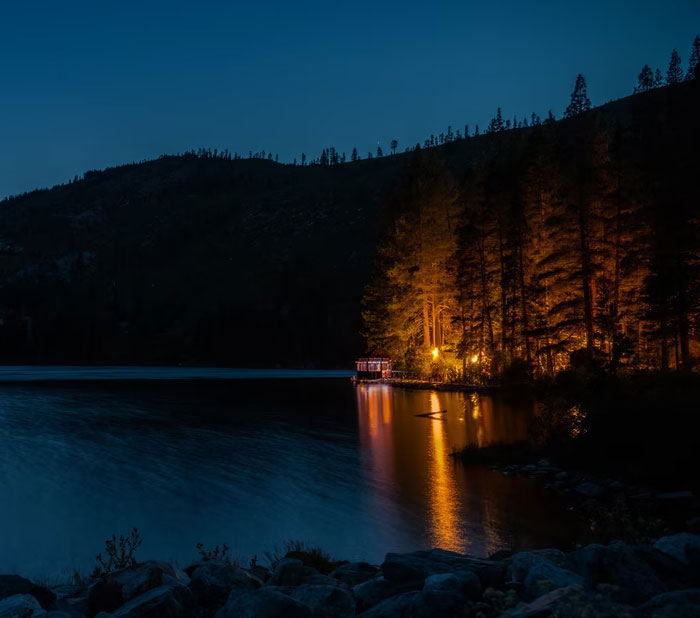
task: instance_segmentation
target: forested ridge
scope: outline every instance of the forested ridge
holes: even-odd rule
[[[494,125],[487,134],[430,142],[409,152],[337,164],[283,165],[262,157],[245,159],[198,152],[90,173],[68,184],[7,199],[0,204],[0,358],[1,362],[76,363],[196,363],[261,366],[347,366],[359,353],[385,350],[409,368],[431,369],[432,352],[438,348],[438,370],[470,368],[488,374],[519,358],[544,372],[567,363],[569,353],[586,347],[620,363],[691,365],[695,352],[697,276],[696,263],[698,92],[696,82],[687,81],[646,91],[561,121],[548,120],[517,128]]]
[[[524,373],[550,374],[570,365],[575,357],[593,359],[612,368],[691,368],[700,355],[700,187],[699,122],[700,84],[697,80],[639,94],[613,105],[587,111],[573,95],[570,117],[515,131],[492,132],[488,152],[478,160],[456,167],[438,151],[416,152],[390,200],[391,219],[382,238],[373,276],[364,298],[364,329],[370,351],[393,356],[406,371],[485,380],[515,366]]]

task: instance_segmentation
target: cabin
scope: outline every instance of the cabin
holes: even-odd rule
[[[392,362],[390,358],[386,357],[367,357],[367,358],[358,358],[356,362],[357,380],[379,380],[392,377]]]

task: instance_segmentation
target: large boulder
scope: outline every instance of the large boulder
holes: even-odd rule
[[[87,613],[88,601],[88,589],[87,585],[75,584],[64,584],[51,588],[56,597],[53,607],[56,612],[62,612],[68,615],[79,616],[83,617]],[[53,612],[50,618],[54,618]],[[58,613],[55,617],[58,618]]]
[[[244,569],[219,561],[207,561],[199,564],[190,570],[190,588],[194,594],[199,606],[204,610],[205,615],[212,615],[225,603],[234,588],[242,593],[262,587],[262,582]]]
[[[111,573],[97,580],[90,588],[88,594],[88,616],[94,616],[100,612],[111,612],[117,609],[130,600],[148,591],[168,584],[186,586],[189,582],[189,577],[183,572],[164,562],[152,561]]]
[[[300,559],[292,558],[286,558],[279,561],[266,584],[273,586],[296,586],[302,584],[305,574],[305,568],[303,563]]]
[[[639,618],[697,618],[700,614],[700,588],[695,588],[664,593],[653,598],[637,609],[637,614]]]
[[[8,597],[16,595],[30,595],[36,598],[42,608],[47,609],[51,607],[56,598],[53,592],[46,587],[35,584],[29,580],[17,575],[0,575],[0,601]]]
[[[648,561],[648,551],[644,548],[632,546],[622,542],[615,542],[607,546],[592,544],[571,553],[567,557],[567,565],[569,569],[581,575],[585,580],[589,588],[595,588],[603,584],[609,584],[617,587],[616,599],[624,603],[639,604],[657,595],[667,591],[667,587]]]
[[[226,603],[216,614],[216,618],[311,618],[312,614],[310,608],[287,595],[266,586],[258,590],[238,595],[232,595]]]
[[[364,582],[377,576],[379,569],[378,567],[365,562],[358,562],[354,563],[347,563],[340,566],[330,573],[330,576],[351,587],[354,587]]]
[[[391,597],[407,592],[419,590],[422,586],[422,582],[417,584],[400,585],[390,582],[381,575],[354,587],[353,590],[357,612],[360,613]]]
[[[533,599],[555,589],[570,586],[584,586],[585,582],[582,576],[574,572],[558,566],[542,553],[538,554],[530,552],[520,552],[512,558],[509,570],[513,582],[521,584],[526,598]]]
[[[45,618],[47,613],[41,606],[36,598],[30,594],[15,594],[17,595],[8,596],[0,600],[0,618]]]
[[[191,592],[187,587],[177,584],[167,584],[150,590],[133,598],[112,613],[102,612],[98,614],[99,618],[192,618],[195,606],[194,598]]]
[[[663,553],[671,556],[686,566],[690,565],[691,561],[700,554],[700,536],[684,532],[660,538],[654,544],[654,548]]]
[[[448,592],[462,597],[467,600],[476,601],[481,597],[481,586],[480,581],[477,575],[470,571],[456,571],[452,573],[437,574],[427,577],[424,583],[423,591],[427,591]]]
[[[420,551],[404,554],[388,553],[381,567],[384,577],[392,583],[400,584],[421,583],[429,576],[444,573],[452,573],[456,571],[472,571],[479,577],[482,587],[501,587],[505,580],[506,565],[500,562],[470,557],[449,551],[436,549],[429,551]]]
[[[336,585],[303,585],[294,589],[291,594],[293,598],[310,608],[313,618],[349,618],[355,615],[356,606],[353,595],[347,588]]]
[[[432,591],[417,591],[404,593],[387,599],[372,607],[358,616],[365,618],[443,618],[448,616],[452,618],[465,618],[470,615],[471,609],[470,605],[461,595],[457,595],[450,592],[430,590]]]
[[[503,613],[500,618],[563,618],[632,618],[634,609],[628,606],[615,603],[603,596],[585,591],[581,586],[569,586],[553,590],[528,603],[520,603],[515,607]]]

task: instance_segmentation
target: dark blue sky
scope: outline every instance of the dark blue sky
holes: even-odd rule
[[[327,144],[349,153],[355,144],[362,155],[397,138],[401,149],[451,126],[484,125],[500,105],[506,118],[550,109],[561,116],[578,72],[585,74],[594,106],[630,93],[644,62],[665,71],[672,48],[677,47],[686,67],[693,38],[700,30],[700,2],[591,1],[587,2],[364,2],[235,2],[156,0],[29,1],[3,2],[0,11],[0,197],[62,182],[81,172],[204,146],[241,152],[271,150],[286,162],[303,152],[315,158]]]

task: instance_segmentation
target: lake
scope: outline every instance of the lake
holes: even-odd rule
[[[292,538],[318,545],[339,559],[381,561],[386,551],[407,551],[434,546],[481,555],[505,548],[562,545],[571,535],[574,517],[533,479],[507,477],[485,468],[465,468],[448,455],[462,446],[523,438],[531,412],[530,404],[512,405],[492,395],[411,390],[381,385],[352,385],[346,375],[338,372],[125,368],[0,368],[0,571],[41,577],[90,571],[108,536],[138,528],[144,541],[138,557],[172,560],[184,567],[196,557],[196,545],[228,544],[234,557],[246,563],[254,554],[264,563],[264,554]],[[445,410],[434,419],[415,415]]]

